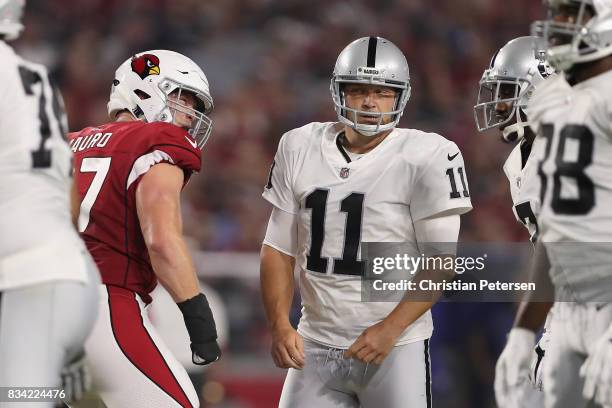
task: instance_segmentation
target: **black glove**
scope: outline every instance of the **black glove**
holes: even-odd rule
[[[186,327],[191,341],[192,359],[193,363],[197,365],[205,365],[216,361],[220,358],[221,352],[216,340],[217,338],[216,325],[212,313],[205,295],[201,293],[192,298],[177,304],[183,315]]]

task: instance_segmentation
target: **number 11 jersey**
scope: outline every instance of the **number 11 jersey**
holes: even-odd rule
[[[159,163],[168,163],[178,166],[185,172],[185,184],[193,172],[200,171],[201,151],[187,132],[176,126],[162,122],[146,123],[139,121],[107,123],[99,127],[86,128],[79,132],[70,134],[70,145],[74,154],[75,179],[81,204],[78,225],[81,235],[98,266],[104,284],[123,287],[139,294],[147,304],[151,300],[149,293],[155,288],[157,281],[151,266],[147,248],[142,235],[136,207],[136,189],[142,177],[150,168]]]
[[[282,135],[263,197],[277,208],[296,215],[298,220],[296,263],[300,270],[300,288],[303,308],[298,330],[303,336],[319,343],[342,348],[348,347],[366,328],[384,319],[398,302],[361,302],[361,277],[363,266],[360,253],[360,242],[416,242],[413,222],[436,216],[466,213],[471,207],[465,169],[460,151],[455,144],[438,135],[410,129],[394,129],[377,147],[353,161],[337,140],[344,128],[340,123],[312,123]],[[431,316],[429,311],[409,327],[398,339],[398,345],[429,338],[432,332]]]

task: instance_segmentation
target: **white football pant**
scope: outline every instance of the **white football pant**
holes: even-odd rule
[[[431,381],[429,351],[429,339],[394,347],[380,366],[373,363],[368,364],[356,359],[347,359],[343,357],[344,350],[329,347],[304,339],[305,365],[303,370],[289,369],[280,398],[279,408],[410,408],[431,408]]]
[[[0,291],[0,387],[61,387],[60,371],[65,364],[77,356],[82,351],[85,340],[90,333],[97,318],[99,273],[93,261],[87,254],[86,259],[88,282],[68,281],[52,281]],[[54,402],[21,402],[0,402],[0,408],[54,407]]]
[[[546,408],[590,408],[600,406],[592,402],[586,401],[582,396],[584,381],[579,375],[580,368],[597,341],[604,333],[612,322],[612,303],[604,304],[590,303],[556,302],[552,320],[551,331],[553,335],[546,352],[543,374],[543,383]]]

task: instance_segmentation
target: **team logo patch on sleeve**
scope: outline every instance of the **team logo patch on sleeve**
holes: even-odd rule
[[[132,58],[131,65],[132,70],[140,76],[143,80],[147,77],[151,75],[159,75],[160,71],[159,64],[160,62],[158,57],[152,54],[144,54],[137,57]]]

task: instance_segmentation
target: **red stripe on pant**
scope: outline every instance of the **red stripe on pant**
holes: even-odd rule
[[[184,391],[172,372],[156,345],[144,326],[139,305],[135,297],[135,292],[119,287],[107,286],[111,325],[115,339],[122,351],[129,361],[147,377],[183,407],[193,407]]]

